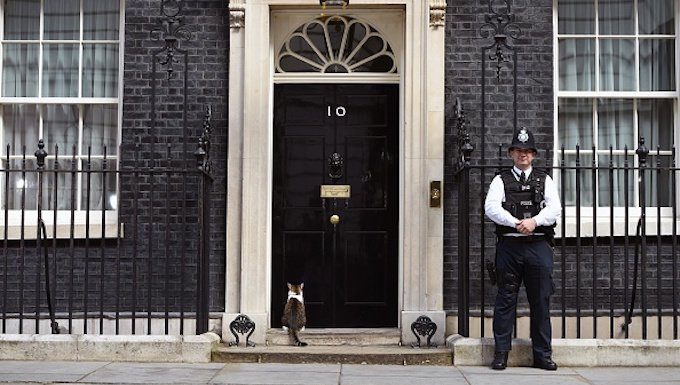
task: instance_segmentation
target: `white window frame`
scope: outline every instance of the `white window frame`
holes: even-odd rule
[[[33,43],[39,45],[38,62],[38,97],[10,97],[0,96],[0,116],[5,105],[18,104],[37,105],[39,120],[38,129],[38,138],[43,138],[43,106],[53,104],[77,106],[79,110],[77,155],[78,169],[82,170],[82,161],[87,160],[87,150],[82,149],[83,109],[85,105],[117,105],[117,149],[122,139],[124,54],[125,28],[125,0],[119,0],[119,28],[117,40],[83,40],[83,1],[80,0],[79,40],[44,40],[44,5],[46,0],[40,0],[40,38],[36,40],[4,40],[4,0],[0,5],[0,81],[3,73],[3,48],[5,43]],[[105,220],[102,225],[102,209],[91,209],[88,216],[82,204],[83,199],[78,197],[73,213],[75,219],[71,220],[71,210],[41,210],[48,237],[56,233],[56,238],[62,239],[71,237],[71,226],[73,225],[73,238],[85,238],[88,234],[92,238],[102,238],[102,226],[105,239],[118,237],[118,208],[104,211]],[[78,97],[42,97],[43,47],[44,42],[48,44],[70,43],[78,44],[79,55],[78,90]],[[82,83],[83,45],[89,43],[118,44],[118,84],[117,97],[82,97]],[[22,215],[22,210],[10,209],[7,213],[7,231],[9,240],[26,239],[36,239],[38,230],[37,221],[37,210],[24,210]],[[71,149],[60,148],[59,160],[63,170],[69,170],[72,157]],[[79,171],[77,175],[77,196],[83,193],[84,174]],[[117,167],[121,154],[109,155],[107,150],[107,162]],[[0,233],[4,238],[5,209],[0,209]],[[37,148],[37,142],[34,149],[26,148],[26,159],[36,160],[33,153]],[[0,118],[0,142],[5,144],[3,122]],[[120,179],[116,176],[116,196],[119,197]],[[95,161],[104,159],[103,155],[91,155],[90,159]],[[2,161],[7,160],[6,145],[3,144]],[[22,160],[22,155],[10,156],[10,160]],[[48,154],[46,161],[55,160],[54,154]],[[0,193],[0,199],[5,200],[3,189]],[[53,227],[56,213],[56,231]],[[119,236],[123,236],[122,225]]]
[[[675,91],[638,91],[640,86],[639,43],[638,0],[634,0],[634,20],[635,26],[634,35],[600,35],[599,30],[599,0],[591,0],[595,8],[595,16],[594,34],[559,34],[558,17],[558,0],[553,0],[553,43],[554,131],[553,166],[559,166],[561,155],[561,145],[558,141],[559,137],[559,99],[578,98],[593,100],[593,142],[597,148],[597,138],[598,120],[596,105],[598,99],[624,99],[633,101],[633,136],[638,139],[638,99],[673,99],[674,120],[673,136],[676,147],[676,164],[679,164],[680,124],[679,120],[680,88],[680,0],[675,0],[675,38],[665,35],[642,35],[646,38],[666,38],[675,40]],[[630,38],[635,40],[635,91],[600,91],[599,42],[595,46],[595,91],[560,91],[559,54],[559,42],[561,38],[584,38],[601,40],[603,36],[610,38]],[[639,196],[638,180],[639,172],[634,170],[630,174],[630,181],[633,185],[633,193],[630,198],[631,206],[628,210],[628,222],[626,222],[626,211],[624,207],[614,207],[614,236],[634,235],[641,212],[638,202]],[[596,224],[592,206],[580,206],[580,236],[588,237],[593,235],[593,226],[596,225],[596,236],[609,236],[611,208],[596,206]],[[657,223],[661,221],[661,235],[671,235],[673,227],[672,207],[661,207],[660,218],[657,214],[657,206],[646,207],[646,235],[657,235]],[[556,228],[556,236],[561,238],[563,225],[566,237],[577,236],[576,228],[577,210],[576,206],[566,206],[565,215]],[[634,165],[639,166],[635,154],[637,143],[635,147],[628,149],[629,159]],[[678,176],[675,194],[676,204],[680,205],[680,173]],[[658,152],[650,147],[650,156],[659,155],[672,155],[671,151]],[[592,148],[582,148],[579,154],[592,156]],[[607,155],[609,150],[597,149],[597,155]],[[565,149],[565,155],[575,155],[577,151]],[[624,155],[624,150],[614,150],[615,155]],[[559,171],[555,171],[555,179],[559,182]],[[676,218],[678,228],[680,233],[680,218]]]

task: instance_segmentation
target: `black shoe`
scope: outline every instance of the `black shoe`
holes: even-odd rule
[[[503,370],[507,367],[508,353],[509,352],[496,351],[494,355],[494,359],[491,366],[491,369],[496,370]]]
[[[551,371],[553,371],[557,370],[557,364],[550,358],[552,357],[547,357],[545,358],[534,358],[533,367]]]

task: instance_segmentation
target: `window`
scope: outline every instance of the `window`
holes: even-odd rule
[[[626,145],[629,165],[634,165],[639,136],[643,136],[650,151],[648,163],[670,166],[675,138],[676,115],[678,99],[676,46],[677,48],[677,0],[556,0],[556,97],[557,101],[556,148],[564,147],[567,165],[576,165],[576,144],[580,146],[580,165],[591,166],[594,157],[597,166],[623,166],[626,159]],[[614,171],[612,184],[608,171],[600,172],[593,187],[592,174],[588,171],[581,172],[581,191],[597,191],[597,207],[625,207],[624,171]],[[672,197],[668,172],[658,175],[648,172],[646,177],[651,178],[646,194],[646,206],[670,206]],[[575,172],[571,170],[565,179],[565,204],[572,207],[576,204]],[[637,173],[629,172],[629,206],[638,206]],[[594,203],[592,194],[582,193],[580,205],[592,207]]]
[[[0,31],[0,149],[2,169],[21,169],[24,145],[26,147],[26,169],[34,169],[38,139],[43,138],[48,155],[47,167],[54,168],[56,145],[59,149],[59,168],[70,170],[74,152],[77,169],[101,170],[106,150],[107,170],[117,167],[119,137],[120,93],[121,12],[124,8],[119,0],[2,0],[1,7],[3,25]],[[60,173],[57,181],[58,190],[53,189],[55,178],[54,173],[46,173],[43,194],[43,207],[49,210],[86,210],[87,179],[82,172],[73,181],[70,174]],[[37,186],[37,174],[27,173],[24,181],[21,173],[12,172],[7,187],[3,176],[0,201],[4,211],[6,202],[9,210],[21,209],[21,195],[26,194],[26,210],[36,209],[35,197]],[[116,209],[116,179],[113,173],[106,175],[106,192],[102,191],[104,185],[101,173],[91,173],[90,210]],[[72,187],[77,192],[71,197]],[[54,193],[58,199],[55,207]]]
[[[279,52],[276,65],[276,73],[304,72],[345,73],[369,72],[376,73],[397,73],[397,66],[393,50],[381,34],[368,24],[357,19],[345,16],[319,17],[306,23],[297,29],[289,38]]]

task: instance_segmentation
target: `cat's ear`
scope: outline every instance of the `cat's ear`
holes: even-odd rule
[[[300,286],[301,291],[304,287],[304,283],[301,283]]]
[[[292,289],[292,285],[289,283],[287,283],[287,286],[290,291]]]

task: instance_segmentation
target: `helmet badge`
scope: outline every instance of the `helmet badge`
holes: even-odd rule
[[[524,128],[519,131],[518,136],[517,138],[520,142],[525,143],[529,140],[529,135],[527,131]]]

